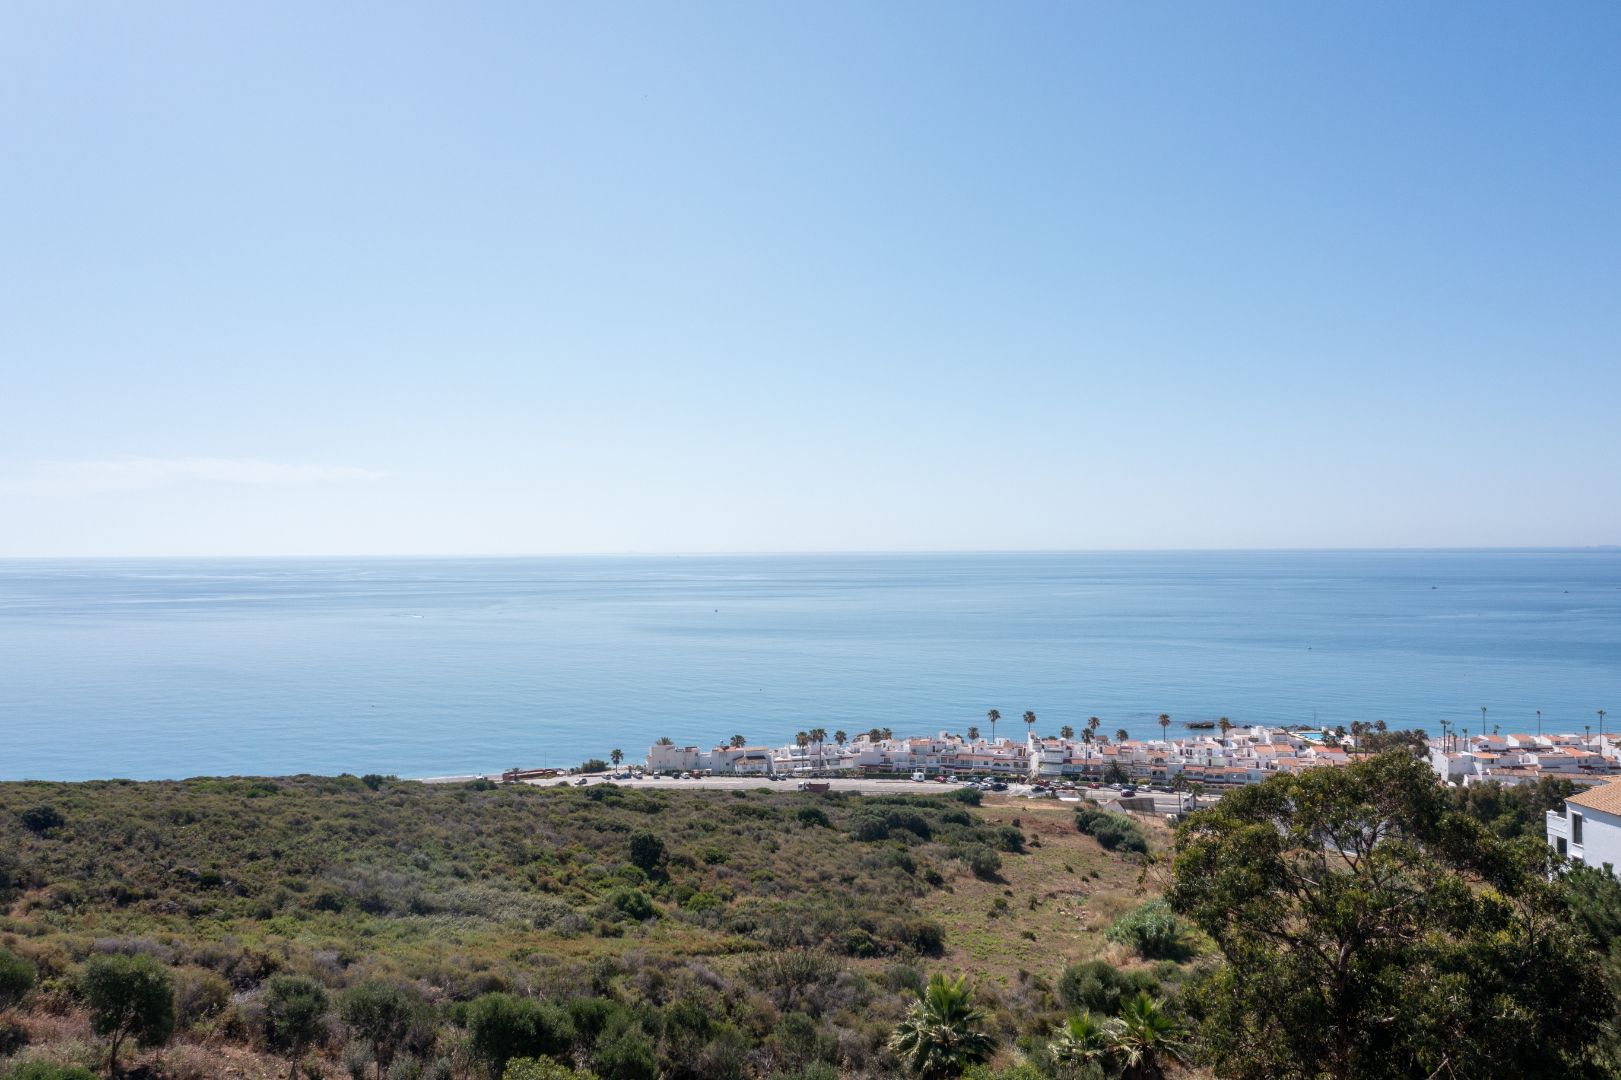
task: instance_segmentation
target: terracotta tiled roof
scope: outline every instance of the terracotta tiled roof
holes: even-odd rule
[[[1567,804],[1594,809],[1602,812],[1621,816],[1621,781],[1611,781],[1594,787],[1566,799]]]

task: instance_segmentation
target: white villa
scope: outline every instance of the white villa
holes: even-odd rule
[[[1579,863],[1602,867],[1613,874],[1614,868],[1621,865],[1621,780],[1599,784],[1566,799],[1563,813],[1549,811],[1546,816],[1548,842],[1557,852]]]

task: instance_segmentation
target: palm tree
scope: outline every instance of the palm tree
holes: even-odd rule
[[[970,726],[967,730],[967,737],[970,742],[978,742],[980,735],[980,729],[976,726]]]
[[[1069,725],[1064,725],[1060,730],[1060,737],[1066,740],[1073,740],[1075,733],[1074,728]]]
[[[888,740],[893,738],[893,732],[891,728],[887,726],[881,729],[881,739]]]
[[[827,734],[826,728],[818,727],[810,730],[808,733],[812,742],[816,744],[818,751],[817,757],[819,767],[823,762],[823,747]]]
[[[1599,722],[1599,739],[1601,748],[1600,752],[1602,755],[1603,729],[1603,725],[1606,714],[1605,709],[1598,709],[1597,714]]]
[[[884,737],[882,729],[874,727],[868,730],[867,736],[870,742],[876,742],[882,740]]]
[[[1539,737],[1542,735],[1542,714],[1540,709],[1536,709],[1537,727],[1537,733]]]
[[[1094,730],[1090,727],[1082,728],[1081,735],[1083,742],[1089,745],[1094,741],[1095,735]]]
[[[839,729],[834,732],[834,738],[837,745],[842,748],[847,742],[849,737],[846,731]]]
[[[743,748],[746,744],[746,738],[741,734],[734,734],[730,740],[730,747],[737,749]]]
[[[996,738],[995,731],[996,724],[1000,720],[1001,715],[998,709],[992,708],[986,713],[991,731],[991,740],[994,744]]]
[[[1094,1018],[1089,1010],[1084,1009],[1069,1019],[1048,1047],[1053,1061],[1067,1070],[1066,1074],[1084,1075],[1092,1066],[1102,1066],[1110,1053],[1109,1023]]]
[[[892,1034],[889,1045],[904,1061],[908,1071],[922,1080],[946,1080],[959,1075],[969,1066],[987,1061],[996,1049],[995,1039],[982,1029],[986,1026],[983,1012],[974,1003],[964,975],[952,981],[936,973],[907,1016]]]
[[[1234,726],[1228,717],[1223,716],[1218,719],[1218,727],[1224,740]]]
[[[810,741],[810,735],[805,731],[796,732],[795,741],[796,745],[803,751],[806,749]]]
[[[624,754],[621,749],[616,748],[610,751],[610,760],[616,768],[623,760]]]
[[[1095,733],[1095,734],[1101,723],[1100,718],[1094,715],[1089,717],[1087,723],[1087,728]]]
[[[657,740],[656,745],[663,746],[669,746],[673,745],[673,740],[667,736],[662,736]]]
[[[1166,738],[1167,734],[1167,730],[1171,720],[1170,716],[1164,712],[1158,715],[1158,722],[1162,729],[1162,739]]]
[[[1140,990],[1134,997],[1122,1002],[1118,1017],[1110,1022],[1109,1040],[1122,1065],[1122,1080],[1157,1080],[1164,1075],[1164,1064],[1183,1059],[1185,1034],[1181,1026],[1165,1011],[1162,1001]]]
[[[1116,743],[1123,743],[1129,740],[1129,734],[1125,728],[1116,729],[1114,736]]]
[[[1027,737],[1033,734],[1033,728],[1037,720],[1036,714],[1032,711],[1026,710],[1023,715],[1022,720],[1027,724]]]
[[[1179,794],[1179,810],[1185,809],[1185,799],[1180,797],[1189,789],[1190,783],[1186,775],[1183,771],[1178,771],[1172,779],[1170,787]]]

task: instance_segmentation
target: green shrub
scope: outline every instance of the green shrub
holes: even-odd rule
[[[65,824],[65,818],[50,804],[41,804],[22,811],[19,815],[19,820],[24,827],[35,834],[43,836]]]
[[[274,1051],[296,1062],[321,1034],[329,1000],[324,986],[312,978],[296,975],[278,974],[268,979],[263,996],[265,1042]]]
[[[431,1023],[428,1004],[413,988],[374,979],[357,984],[342,996],[339,1014],[357,1036],[368,1044],[380,1070],[387,1070],[398,1053],[417,1030],[428,1027]]]
[[[658,1073],[657,1061],[652,1043],[640,1029],[628,1025],[617,1025],[602,1036],[597,1045],[593,1062],[596,1071],[612,1080],[656,1080]]]
[[[0,1013],[19,1002],[34,986],[36,975],[33,965],[21,957],[0,948]]]
[[[654,874],[665,861],[665,845],[658,836],[650,832],[643,831],[632,834],[629,844],[629,854],[631,862],[648,874]]]
[[[647,892],[640,889],[625,887],[613,889],[608,898],[609,905],[622,914],[638,922],[657,917],[658,912]]]
[[[987,880],[996,880],[1002,866],[1000,855],[989,846],[976,844],[963,847],[959,854],[961,858],[975,876]]]
[[[821,808],[812,806],[805,806],[798,809],[795,816],[799,824],[805,827],[830,827],[830,821],[825,812]]]
[[[560,1057],[568,1051],[575,1037],[575,1029],[568,1013],[560,1008],[502,992],[484,995],[474,1000],[466,1011],[471,1053],[489,1067],[492,1077],[501,1077],[511,1059],[523,1057]]]
[[[0,1074],[0,1080],[98,1080],[94,1073],[84,1068],[35,1061],[21,1063],[9,1071]]]
[[[1143,854],[1147,853],[1148,847],[1146,838],[1137,822],[1124,815],[1109,812],[1093,807],[1087,807],[1077,811],[1075,819],[1077,828],[1082,833],[1092,835],[1105,850],[1119,850]]]
[[[174,974],[176,1023],[178,1028],[188,1030],[219,1015],[230,1005],[231,987],[224,977],[213,971],[196,967],[179,968]]]
[[[1184,959],[1188,954],[1187,933],[1184,925],[1164,899],[1156,898],[1144,903],[1116,920],[1108,929],[1105,936],[1112,941],[1130,946],[1141,956],[1147,959]]]
[[[596,1080],[596,1074],[587,1072],[577,1071],[548,1058],[521,1058],[512,1060],[507,1066],[502,1075],[502,1080]]]
[[[80,992],[91,1019],[93,1032],[110,1041],[109,1058],[116,1062],[118,1049],[125,1040],[132,1039],[140,1046],[157,1046],[167,1042],[173,1032],[175,1020],[173,977],[148,954],[95,956],[87,963],[80,977]]]
[[[1160,996],[1161,986],[1151,973],[1142,970],[1124,972],[1101,960],[1093,960],[1070,966],[1063,971],[1058,981],[1057,990],[1060,1002],[1070,1012],[1086,1010],[1098,1015],[1112,1015],[1117,1012],[1121,1001],[1145,990],[1152,996]]]

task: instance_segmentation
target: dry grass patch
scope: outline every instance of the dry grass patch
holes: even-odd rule
[[[1100,957],[1124,964],[1128,959],[1121,948],[1105,940],[1102,933],[1115,918],[1163,890],[1159,871],[1140,860],[1104,851],[1095,840],[1075,830],[1073,803],[1004,798],[987,800],[975,813],[993,825],[1018,826],[1025,838],[1025,853],[1004,855],[999,880],[979,880],[963,867],[948,878],[948,887],[920,898],[919,907],[946,928],[946,951],[941,963],[949,970],[967,972],[973,980],[1005,987],[1014,985],[1021,970],[1054,980],[1066,965]],[[1165,850],[1170,833],[1161,822],[1138,818],[1155,851]]]

